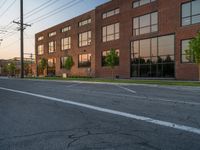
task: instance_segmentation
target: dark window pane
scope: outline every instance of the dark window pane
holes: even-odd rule
[[[134,8],[139,7],[139,1],[137,1],[133,3],[133,6]]]
[[[144,5],[150,3],[150,0],[140,0],[140,5]]]
[[[183,40],[181,46],[182,47],[181,52],[182,58],[181,56],[183,64],[185,61],[186,63],[191,62],[192,64],[193,60],[193,56],[192,58],[186,55],[186,50],[190,49],[189,48],[189,41],[191,40]]]
[[[134,18],[133,22],[134,24],[134,29],[135,29],[139,28],[139,18]]]
[[[192,1],[192,15],[200,14],[200,0],[194,0],[196,1]]]
[[[186,3],[188,4],[183,4],[182,7],[182,17],[187,17],[191,15],[191,8],[190,3]]]
[[[199,23],[200,21],[200,15],[196,15],[198,16],[193,16],[192,19],[192,24]],[[200,9],[200,8],[199,7],[199,9]]]
[[[151,32],[157,32],[158,30],[158,25],[155,25],[151,26]]]
[[[157,42],[157,38],[153,38],[152,40],[151,38],[151,56],[153,57],[157,57],[157,45],[158,47]]]
[[[191,17],[186,17],[188,18],[183,18],[182,21],[182,26],[189,25],[191,24]]]
[[[141,40],[140,43],[140,57],[149,57],[150,55],[150,39],[146,39],[148,40]]]
[[[158,13],[156,12],[154,13],[152,13],[151,16],[151,23],[154,24],[158,24]]]
[[[148,15],[145,15],[141,17],[140,18],[140,27],[150,26],[150,14],[146,14]]]
[[[152,32],[151,31],[151,29],[149,25],[148,27],[144,27],[140,29],[140,34],[144,34]]]
[[[150,65],[140,65],[140,77],[150,77]]]
[[[167,55],[173,55],[174,53],[174,37],[173,35],[171,36],[167,36],[159,37],[158,40],[158,47],[159,51],[158,51],[160,56]]]
[[[131,67],[132,71],[132,77],[138,77],[139,75],[139,66],[137,65],[132,65],[132,69]]]

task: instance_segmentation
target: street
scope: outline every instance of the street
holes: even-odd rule
[[[200,150],[200,88],[196,87],[178,87],[147,85],[135,85],[101,84],[78,82],[51,81],[33,80],[9,79],[0,78],[0,150]]]

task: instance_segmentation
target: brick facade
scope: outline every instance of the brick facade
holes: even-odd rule
[[[194,64],[185,63],[181,63],[181,40],[193,38],[197,33],[200,29],[200,23],[192,25],[186,26],[181,27],[181,4],[190,0],[172,0],[168,1],[164,0],[157,0],[151,3],[136,8],[132,8],[133,0],[113,0],[109,2],[97,7],[96,9],[58,25],[46,30],[36,34],[36,55],[37,53],[37,46],[40,44],[44,44],[45,53],[41,56],[37,55],[37,61],[43,57],[46,58],[56,58],[56,75],[60,76],[67,71],[64,69],[60,69],[60,57],[68,55],[72,55],[75,63],[71,71],[72,75],[81,76],[87,76],[89,75],[97,77],[111,77],[112,73],[111,69],[108,67],[102,67],[102,52],[109,49],[114,48],[120,50],[120,62],[119,66],[115,67],[114,71],[114,75],[123,78],[131,78],[131,41],[145,39],[167,35],[171,34],[175,35],[175,79],[192,80],[198,80],[198,67]],[[151,33],[137,36],[133,36],[133,18],[135,17],[144,15],[153,12],[158,12],[158,32]],[[120,22],[120,39],[107,42],[102,42],[102,27],[112,24]],[[91,46],[81,47],[78,46],[78,34],[88,30],[92,31],[92,42]],[[78,55],[84,53],[92,53],[91,70],[84,68],[78,68]],[[72,39],[72,47],[70,50],[62,51],[61,50],[60,38],[70,35]],[[57,41],[57,48],[56,52],[52,54],[48,54],[48,42],[53,39]],[[103,19],[102,18],[102,14],[110,10],[117,9],[115,8],[120,8],[120,13],[116,15]],[[92,18],[92,23],[82,27],[78,27],[78,23],[83,20],[88,18]],[[66,33],[61,33],[60,30],[67,25],[72,25],[72,30]],[[49,38],[47,34],[54,31],[57,31],[57,35],[53,37]],[[40,41],[37,41],[37,37],[44,36],[44,40]]]

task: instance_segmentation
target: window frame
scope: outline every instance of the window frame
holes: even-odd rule
[[[40,44],[39,46],[38,44],[37,51],[37,55],[44,55],[44,44]],[[42,46],[42,53],[38,53],[41,52],[40,49]]]
[[[130,45],[131,47],[131,53],[130,57],[131,63],[131,76],[133,77],[145,77],[147,76],[143,76],[139,75],[142,73],[138,70],[141,69],[141,65],[143,67],[149,65],[150,67],[153,67],[152,64],[156,65],[156,75],[155,77],[159,78],[162,77],[160,78],[167,77],[162,75],[165,75],[163,71],[161,74],[157,74],[160,68],[159,69],[159,65],[165,65],[174,64],[174,69],[172,73],[174,74],[173,79],[175,76],[175,72],[176,54],[176,37],[174,32],[173,34],[169,34],[157,36],[146,38],[135,40],[131,41]],[[169,56],[173,58],[172,61],[173,62],[167,62],[161,61],[163,62],[158,62],[158,59],[156,63],[153,62],[153,58],[159,59],[157,58],[160,57],[160,58],[168,56],[168,55],[159,55],[159,39],[160,37],[164,37],[168,36],[174,36],[174,40],[173,45],[174,43],[174,48],[173,55],[171,54],[169,54]],[[143,40],[150,40],[150,55],[145,57],[140,57],[140,41],[142,41]],[[135,58],[150,58],[151,62],[149,63],[141,64],[139,59],[138,65],[137,63],[133,64],[134,57]],[[152,39],[155,39],[156,38],[156,45],[157,53],[156,51],[157,56],[152,55]],[[139,41],[139,45],[138,56],[136,57],[133,56],[134,52],[134,42],[136,42]],[[133,74],[133,67],[138,67],[137,70],[137,75],[135,76]],[[151,74],[152,75],[153,72],[150,72]],[[154,76],[152,76],[150,77],[154,77]],[[149,68],[151,69],[153,68]]]
[[[200,13],[198,14],[192,15],[192,2],[197,0],[192,0],[188,2],[181,3],[181,7],[180,12],[181,10],[180,15],[181,13],[180,18],[180,26],[183,27],[192,25],[199,24],[200,22],[200,21],[196,23],[192,23],[192,18],[196,16],[199,16],[200,18]],[[183,17],[183,5],[185,5],[188,4],[190,5],[190,12],[189,16],[185,17]],[[183,19],[185,19],[186,18],[190,18],[190,23],[186,25],[183,25]]]
[[[109,18],[113,16],[120,14],[120,8],[118,7],[118,8],[115,8],[107,11],[107,12],[102,13],[102,19],[106,19],[106,18]],[[113,12],[113,15],[110,16],[108,16],[108,14],[109,12]],[[105,17],[104,17],[105,14]],[[118,11],[117,10],[118,10]],[[114,12],[113,11],[114,11]],[[117,11],[117,12],[116,11]]]
[[[120,22],[115,22],[117,23],[110,24],[102,27],[102,41],[103,43],[119,40],[120,38]],[[109,34],[107,33],[109,25],[110,26],[112,26],[113,24],[114,29],[114,33],[113,34]],[[119,24],[119,32],[116,32],[116,25]],[[110,36],[114,36],[114,39],[112,40],[108,40],[109,35]],[[104,36],[104,27],[106,31],[106,35]],[[106,40],[104,42],[104,37]]]
[[[48,58],[47,63],[48,64],[47,67],[50,68],[55,68],[56,66],[56,58]],[[51,66],[49,65],[49,61],[52,60],[53,60],[52,64],[54,65]]]
[[[156,0],[149,0],[149,2],[141,5],[140,2],[141,4],[141,0],[134,0],[132,3],[132,8],[134,8],[134,9],[139,7],[147,5],[151,3],[156,2]],[[135,7],[134,4],[137,3],[138,3],[138,6]]]
[[[102,57],[107,57],[103,55],[105,54],[102,53],[106,53],[106,55],[108,55],[110,52],[110,50],[105,50],[101,52],[101,67],[108,67],[108,65],[104,64],[104,59],[103,61],[104,58]],[[115,53],[117,51],[119,59],[119,61],[117,65],[115,66],[118,67],[116,66],[120,66],[120,49],[118,48],[119,49],[115,49]]]
[[[48,53],[51,54],[56,52],[56,43],[58,42],[54,41],[50,41],[49,43],[48,41]],[[53,51],[50,50],[50,47],[52,48],[53,47]],[[50,43],[53,43],[53,46],[52,45],[50,46]]]
[[[153,11],[155,12],[152,12],[139,16],[133,17],[132,20],[132,35],[134,36],[138,36],[143,35],[150,34],[154,33],[159,32],[159,15],[158,11]],[[140,21],[141,17],[147,16],[145,15],[149,15],[150,21],[150,25],[145,26],[141,27],[140,26]],[[155,13],[157,14],[157,24],[152,24],[152,17],[153,19],[152,15]],[[146,28],[148,27],[150,28],[150,32],[146,33],[140,34],[141,30],[142,29]],[[138,28],[134,28],[134,23],[135,23],[134,19],[135,19],[138,18]],[[157,31],[153,31],[152,28],[152,27],[156,26],[157,26]],[[136,30],[138,30],[138,35],[136,34]]]
[[[44,40],[44,36],[39,36],[37,39],[37,41],[41,41]]]
[[[64,33],[70,31],[72,27],[71,26],[71,25],[67,26],[66,26],[61,29],[61,33]]]
[[[62,62],[63,60],[66,61],[66,58],[67,60],[68,56],[61,56],[60,59],[60,69],[65,69],[64,64],[66,62]]]
[[[92,23],[92,18],[88,18],[88,19],[83,20],[79,22],[78,23],[78,27],[81,27]]]
[[[91,68],[92,62],[91,63],[92,59],[92,54],[90,53],[85,53],[83,54],[78,54],[78,68]],[[81,60],[80,61],[80,56],[84,56],[82,55],[87,55],[87,61],[88,59],[89,57],[89,61],[86,62],[85,60],[85,62]],[[90,65],[84,65],[84,63],[88,63]],[[82,59],[82,58],[81,57],[81,59]]]
[[[189,40],[189,41],[193,39],[194,38],[187,38],[189,39],[184,39],[180,40],[180,63],[183,64],[194,64],[194,62],[193,61],[189,61],[189,59],[187,62],[183,61],[183,56],[186,56],[186,54],[183,54],[183,50],[182,52],[183,48],[183,41],[185,41]]]
[[[72,39],[71,41],[71,36],[67,36],[69,37],[65,37],[61,38],[61,51],[63,51],[71,49]],[[63,44],[65,43],[65,40],[67,40],[67,44]],[[67,46],[67,48],[64,47]]]
[[[78,34],[78,47],[82,47],[89,46],[92,44],[92,31],[90,30],[88,31],[82,32]],[[85,33],[87,33],[87,40],[82,40],[82,35]],[[83,45],[83,42],[87,42],[87,45]],[[88,36],[91,35],[91,37]],[[80,36],[81,36],[81,37],[80,38]],[[81,39],[81,40],[80,41],[80,39]]]
[[[57,35],[57,32],[55,31],[48,33],[48,37],[52,37]]]

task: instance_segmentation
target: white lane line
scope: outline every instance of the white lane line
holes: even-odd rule
[[[125,90],[134,94],[136,94],[136,91],[134,91],[128,88],[118,85],[116,86],[118,87]]]
[[[178,124],[170,122],[158,120],[151,118],[143,116],[136,115],[124,112],[108,109],[91,105],[86,104],[72,101],[46,96],[38,94],[36,94],[28,92],[11,89],[6,88],[2,87],[0,87],[0,90],[10,91],[11,92],[27,95],[36,97],[46,99],[52,101],[60,102],[63,103],[68,104],[85,108],[97,111],[111,114],[120,116],[137,120],[146,122],[147,123],[151,123],[153,124],[162,126],[167,127],[184,131],[200,135],[200,129],[188,126]]]

